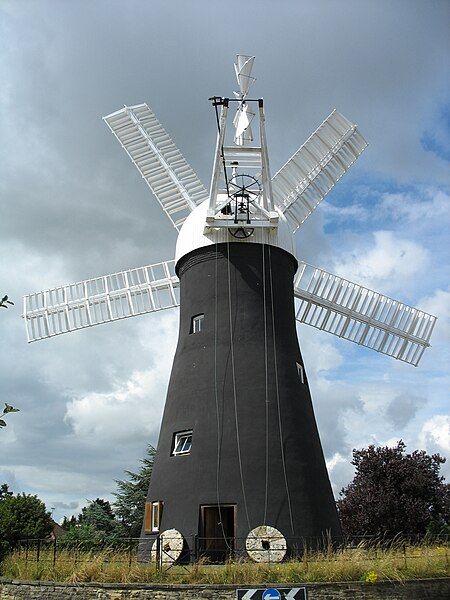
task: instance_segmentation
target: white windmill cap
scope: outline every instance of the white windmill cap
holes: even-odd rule
[[[247,243],[264,243],[284,249],[295,257],[295,247],[294,238],[289,225],[284,216],[280,212],[279,217],[278,225],[273,232],[265,228],[255,228],[253,235],[247,238],[234,238],[229,234],[227,229],[223,228],[214,229],[208,234],[204,234],[208,205],[208,201],[205,201],[193,210],[186,219],[179,233],[176,245],[175,264],[184,256],[196,249],[209,246],[218,243],[232,242]]]

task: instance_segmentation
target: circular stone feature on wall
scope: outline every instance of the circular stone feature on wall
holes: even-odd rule
[[[160,562],[164,564],[172,564],[179,558],[182,552],[184,544],[184,540],[182,535],[176,528],[163,531],[160,535]],[[155,540],[152,545],[151,558],[152,562],[156,562],[157,558],[157,540]]]
[[[274,527],[263,525],[252,530],[248,535],[246,539],[246,550],[249,556],[253,561],[261,563],[266,562],[281,562],[286,554],[287,548],[286,538]]]

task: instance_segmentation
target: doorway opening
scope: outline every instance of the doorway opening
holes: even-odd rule
[[[236,505],[205,505],[200,507],[199,548],[200,553],[212,562],[223,562],[233,554],[235,546]]]

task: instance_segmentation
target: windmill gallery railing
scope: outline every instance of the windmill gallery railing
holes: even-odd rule
[[[207,564],[223,564],[231,561],[261,563],[277,563],[287,560],[297,560],[301,562],[327,562],[341,560],[353,561],[354,553],[364,550],[369,558],[378,559],[385,551],[394,551],[405,563],[422,557],[427,548],[437,547],[445,559],[445,564],[449,565],[450,553],[450,534],[386,537],[388,536],[352,536],[338,542],[328,539],[283,538],[284,546],[272,546],[248,547],[248,538],[205,538],[194,535],[189,543],[185,540],[182,546],[178,546],[178,538],[157,536],[150,538],[85,539],[77,542],[61,539],[21,539],[13,549],[16,561],[26,564],[44,563],[48,566],[66,564],[75,568],[83,563],[88,555],[90,561],[100,559],[105,563],[116,564],[129,569],[137,563],[149,563],[162,570],[167,570],[176,565],[184,566],[200,562]]]

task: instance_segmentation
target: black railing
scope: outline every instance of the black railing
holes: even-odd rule
[[[305,562],[309,560],[320,561],[342,560],[343,551],[348,551],[348,560],[352,559],[352,552],[361,549],[367,551],[368,557],[376,558],[385,551],[394,550],[406,559],[413,559],[419,556],[413,549],[419,546],[440,547],[447,565],[450,552],[450,535],[406,536],[355,536],[342,540],[334,540],[330,538],[276,538],[256,540],[249,542],[248,538],[207,538],[194,535],[184,540],[180,536],[171,538],[166,534],[138,538],[94,539],[73,542],[61,538],[52,540],[44,539],[22,539],[12,550],[16,552],[16,557],[26,563],[34,562],[57,563],[70,563],[75,566],[85,559],[87,554],[92,558],[101,557],[103,562],[132,566],[137,563],[151,563],[165,570],[176,564],[183,565],[200,561],[204,563],[219,564],[234,560],[261,563],[276,563],[290,559],[294,559]]]

